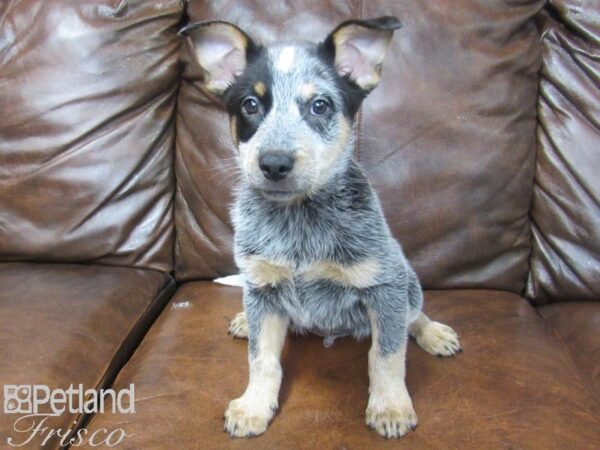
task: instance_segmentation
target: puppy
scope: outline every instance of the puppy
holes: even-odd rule
[[[231,325],[232,334],[249,339],[249,384],[244,394],[230,403],[225,414],[225,429],[236,438],[264,433],[277,408],[282,374],[280,355],[288,328],[334,337],[347,335],[360,339],[371,335],[372,343],[368,359],[370,384],[365,423],[386,438],[400,437],[417,425],[417,418],[405,382],[405,353],[409,334],[430,354],[449,356],[460,350],[459,337],[450,327],[430,320],[422,311],[423,298],[419,281],[386,223],[379,200],[353,157],[354,137],[353,122],[362,101],[379,82],[384,58],[393,33],[401,25],[396,18],[387,16],[369,20],[352,20],[342,23],[330,33],[322,43],[278,43],[262,47],[235,25],[217,20],[189,25],[181,32],[190,37],[198,62],[205,72],[205,88],[220,98],[229,113],[233,137],[239,149],[239,161],[243,174],[232,213],[235,230],[235,260],[245,278],[243,298],[245,313],[240,313]]]

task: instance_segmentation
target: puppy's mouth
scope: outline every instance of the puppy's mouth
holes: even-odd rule
[[[304,191],[292,190],[278,190],[264,189],[260,189],[260,193],[266,198],[270,200],[286,202],[294,199],[304,194]]]
[[[274,182],[263,178],[262,174],[258,175],[257,174],[250,177],[250,185],[253,190],[268,200],[283,203],[293,201],[306,195],[309,185],[302,179],[300,179],[296,176],[291,176],[285,179]]]

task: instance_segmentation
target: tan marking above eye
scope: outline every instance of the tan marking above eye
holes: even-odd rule
[[[309,82],[310,83],[305,83],[301,85],[300,89],[300,93],[303,100],[307,101],[309,100],[315,95],[316,89],[315,85],[313,83]]]
[[[371,258],[362,262],[350,265],[343,265],[330,261],[319,261],[312,264],[303,270],[301,274],[304,279],[310,281],[322,280],[323,279],[336,282],[342,285],[359,288],[365,288],[373,285],[380,268],[380,262]]]
[[[259,81],[254,84],[254,89],[255,93],[261,97],[263,97],[266,93],[266,88],[265,84],[261,81]]]

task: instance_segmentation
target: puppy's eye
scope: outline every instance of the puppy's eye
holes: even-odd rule
[[[328,110],[329,110],[330,106],[326,100],[321,99],[317,99],[312,103],[311,108],[311,112],[313,115],[320,116],[324,115]]]
[[[255,97],[249,96],[251,97],[246,97],[243,101],[241,106],[244,113],[248,115],[253,115],[259,112],[259,105],[258,101]]]
[[[258,100],[254,97],[250,96],[245,98],[242,103],[242,109],[244,113],[248,115],[252,115],[257,113],[259,109],[259,105]]]

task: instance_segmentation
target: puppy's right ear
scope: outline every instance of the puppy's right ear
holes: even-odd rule
[[[204,21],[188,25],[179,31],[180,35],[188,36],[191,40],[197,61],[204,70],[206,87],[210,91],[218,95],[222,94],[235,82],[235,78],[243,73],[246,66],[249,53],[255,49],[255,45],[248,35],[236,26],[230,23],[222,21]]]

